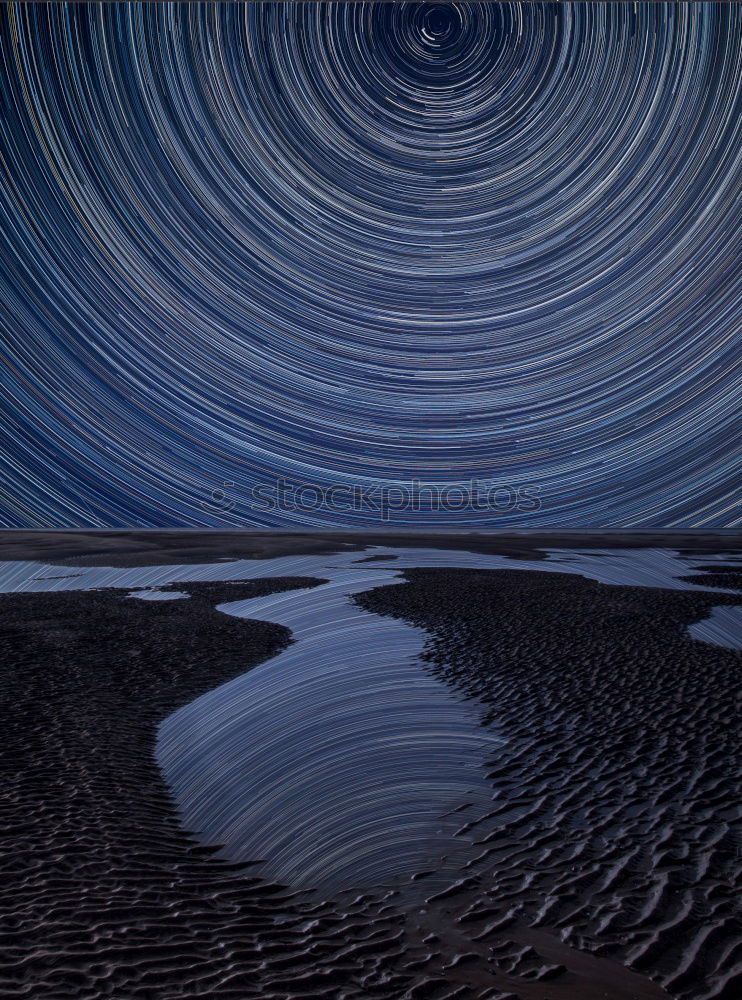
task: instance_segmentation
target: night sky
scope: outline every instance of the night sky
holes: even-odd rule
[[[742,17],[737,4],[497,4],[483,3],[41,4],[4,5],[0,14],[0,332],[4,357],[0,524],[7,526],[330,526],[376,524],[469,527],[727,527],[737,523],[735,459],[740,317],[739,238]]]

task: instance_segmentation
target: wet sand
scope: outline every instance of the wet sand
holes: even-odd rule
[[[153,755],[158,724],[174,710],[286,648],[290,635],[281,625],[232,618],[215,610],[216,605],[313,583],[305,578],[172,585],[189,600],[140,601],[115,590],[0,595],[3,658],[2,701],[4,824],[0,865],[0,996],[22,998],[145,998],[397,998],[567,1000],[736,997],[742,985],[740,924],[733,897],[740,880],[740,848],[735,825],[739,786],[734,757],[739,745],[734,708],[741,654],[690,639],[685,628],[715,607],[742,603],[740,595],[602,585],[574,575],[511,570],[407,569],[407,582],[355,596],[365,608],[424,627],[433,637],[425,657],[435,675],[484,706],[511,737],[491,772],[494,805],[483,815],[462,814],[462,830],[480,840],[480,852],[443,891],[427,892],[424,871],[404,884],[325,900],[257,879],[248,865],[223,861],[186,834]],[[148,565],[204,560],[205,547],[182,540]]]
[[[407,584],[360,594],[354,599],[370,610],[402,617],[437,636],[424,655],[436,674],[490,707],[490,715],[509,735],[489,776],[501,789],[490,814],[468,819],[467,834],[478,832],[481,846],[474,886],[451,908],[450,922],[471,926],[473,935],[505,913],[536,927],[551,928],[580,950],[614,959],[659,981],[674,997],[738,997],[742,989],[742,929],[737,899],[742,883],[740,811],[740,654],[688,638],[685,626],[705,616],[710,599],[701,593],[604,585],[579,578],[528,571],[406,570]],[[727,595],[723,604],[740,604],[742,597]]]

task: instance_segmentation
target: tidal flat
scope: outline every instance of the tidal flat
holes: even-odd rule
[[[242,533],[3,533],[1,537],[3,824],[0,991],[8,997],[101,997],[422,998],[731,998],[741,989],[739,774],[740,544],[737,536],[364,536],[289,534],[271,539]]]

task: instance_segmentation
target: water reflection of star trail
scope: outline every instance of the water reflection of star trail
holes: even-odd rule
[[[0,326],[9,358],[4,419],[13,441],[5,460],[2,524],[205,524],[272,520],[245,503],[249,487],[282,475],[314,483],[491,480],[542,487],[542,511],[508,514],[510,524],[731,524],[735,292],[734,250],[742,23],[738,6],[726,4],[109,4],[8,5],[2,8],[0,154],[3,257]],[[235,507],[225,513],[200,503],[224,479],[234,482]],[[453,514],[457,523],[492,523],[491,512]],[[309,521],[349,520],[349,514],[311,514]],[[408,512],[397,519],[431,523],[424,513]]]

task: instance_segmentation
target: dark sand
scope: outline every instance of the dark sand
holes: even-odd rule
[[[742,989],[742,932],[733,893],[740,880],[740,845],[734,834],[738,718],[733,711],[741,655],[689,639],[684,628],[717,605],[742,602],[736,595],[605,586],[568,574],[434,569],[407,571],[408,582],[358,596],[364,607],[421,624],[432,632],[429,664],[443,679],[486,703],[511,738],[491,775],[495,797],[491,815],[461,818],[481,835],[482,857],[448,889],[423,902],[425,877],[393,890],[322,901],[250,878],[250,867],[222,862],[184,833],[153,756],[156,725],[174,709],[281,650],[290,638],[281,626],[227,617],[214,605],[306,584],[304,579],[172,585],[192,595],[188,601],[144,602],[114,591],[0,595],[3,828],[0,834],[0,996],[11,998],[254,998],[394,999],[648,1000],[668,995],[650,979],[665,982],[672,997],[734,999]],[[180,535],[159,557],[135,535],[121,535],[124,565],[207,561],[226,555],[266,555],[266,544],[244,535],[221,548],[216,536]],[[22,557],[53,561],[83,555],[85,545],[33,533]],[[282,553],[301,551],[293,534],[275,544]],[[298,544],[336,545],[315,536]]]
[[[581,577],[528,571],[406,570],[407,583],[356,596],[367,610],[404,618],[436,635],[425,656],[438,675],[486,704],[510,738],[490,776],[501,794],[492,813],[468,828],[481,831],[482,857],[475,885],[459,899],[449,919],[478,931],[505,910],[532,926],[567,932],[569,943],[592,954],[610,957],[662,982],[673,997],[742,997],[742,913],[738,903],[742,880],[740,737],[740,673],[742,654],[687,638],[686,625],[706,615],[711,605],[742,603],[739,596],[601,585]]]

